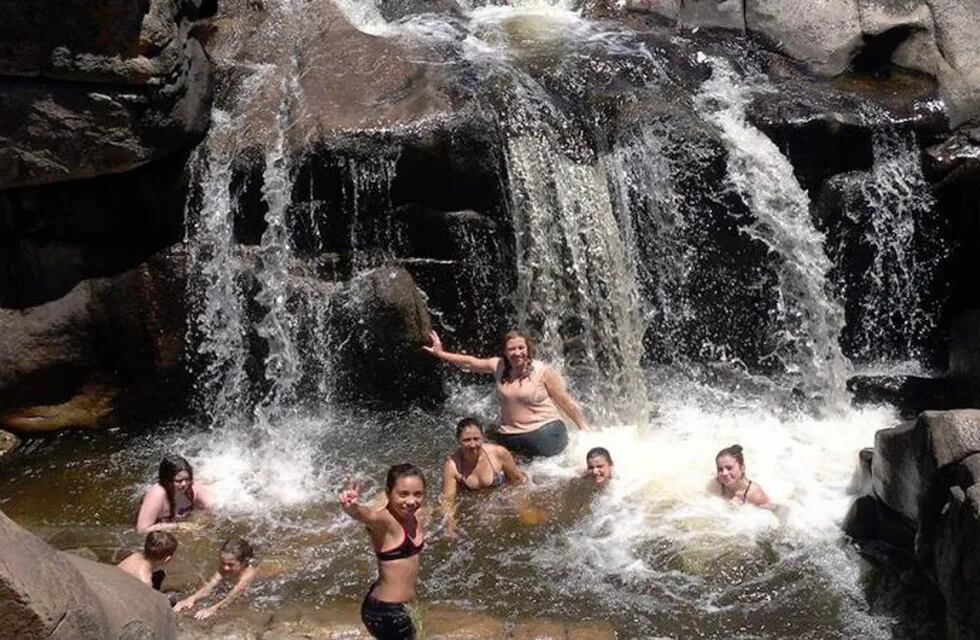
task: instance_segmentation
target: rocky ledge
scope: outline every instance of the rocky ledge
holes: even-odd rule
[[[918,564],[935,587],[944,602],[947,636],[952,640],[974,640],[980,637],[980,409],[923,412],[916,420],[877,432],[870,467],[871,492],[856,501],[845,520],[844,529],[861,547],[881,541],[913,553]]]

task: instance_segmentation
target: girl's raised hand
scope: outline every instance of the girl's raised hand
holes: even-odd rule
[[[438,356],[439,353],[443,352],[443,347],[441,340],[436,332],[432,330],[429,335],[430,341],[430,345],[423,345],[422,349],[431,354]]]
[[[362,483],[352,479],[348,479],[339,494],[339,500],[343,508],[347,509],[357,504],[362,491]]]

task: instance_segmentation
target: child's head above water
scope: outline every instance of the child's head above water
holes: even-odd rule
[[[147,534],[144,544],[144,549],[143,553],[145,558],[154,562],[167,562],[174,554],[178,545],[177,539],[171,533],[163,531],[154,531]]]
[[[245,540],[239,537],[235,537],[226,541],[221,547],[219,557],[220,559],[219,570],[222,576],[227,577],[237,576],[249,565],[254,553],[250,544]]]
[[[610,452],[603,447],[596,447],[589,450],[586,457],[588,476],[597,484],[602,484],[608,481],[612,478],[613,468],[613,463]]]

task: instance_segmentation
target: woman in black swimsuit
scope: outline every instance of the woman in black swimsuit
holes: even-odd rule
[[[418,518],[418,512],[424,500],[425,480],[420,469],[408,462],[390,467],[386,480],[387,504],[378,510],[358,503],[362,486],[356,482],[348,482],[340,493],[339,498],[342,507],[350,516],[366,525],[377,556],[378,578],[371,586],[362,604],[361,615],[364,624],[373,637],[383,640],[411,640],[415,638],[415,629],[406,606],[414,598],[419,565],[419,555],[424,545],[423,527]]]
[[[760,486],[747,478],[742,447],[736,444],[719,451],[716,457],[716,481],[722,496],[728,499],[735,504],[743,504],[750,503],[764,508],[770,504],[770,500]]]
[[[447,458],[444,467],[442,499],[442,508],[446,518],[447,533],[453,537],[456,532],[456,498],[458,489],[475,490],[500,487],[506,482],[513,484],[522,484],[526,479],[526,475],[518,468],[512,455],[505,447],[484,441],[483,426],[475,418],[464,418],[456,426],[457,450]]]

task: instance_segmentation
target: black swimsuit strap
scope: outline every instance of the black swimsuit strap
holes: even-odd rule
[[[743,504],[745,504],[747,500],[747,495],[752,485],[752,481],[750,480],[743,494],[742,499]]]

